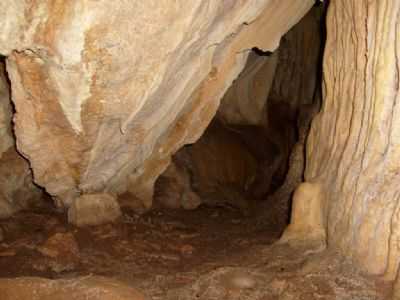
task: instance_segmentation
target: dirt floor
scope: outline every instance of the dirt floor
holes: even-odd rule
[[[279,300],[300,299],[340,299],[346,300],[389,299],[391,291],[390,285],[375,278],[367,278],[358,273],[349,262],[332,252],[316,252],[309,249],[293,249],[286,245],[273,244],[279,238],[280,230],[267,225],[253,217],[245,217],[237,211],[224,208],[201,208],[194,211],[172,210],[156,210],[141,216],[126,210],[118,223],[94,227],[76,228],[67,224],[65,217],[47,206],[32,212],[22,212],[7,220],[0,221],[0,277],[37,276],[49,278],[69,278],[84,275],[100,275],[117,279],[137,288],[145,293],[150,299],[187,300],[240,299]]]

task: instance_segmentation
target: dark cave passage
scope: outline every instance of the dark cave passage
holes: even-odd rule
[[[254,48],[249,54],[245,68],[226,93],[216,115],[200,139],[192,145],[187,145],[175,154],[170,165],[156,183],[154,205],[168,208],[192,210],[202,206],[233,209],[245,216],[268,219],[280,226],[282,231],[289,221],[291,195],[297,185],[302,181],[305,164],[305,152],[304,148],[311,121],[321,105],[322,55],[324,45],[324,18],[326,6],[316,5],[298,24],[282,38],[280,47],[273,54]]]

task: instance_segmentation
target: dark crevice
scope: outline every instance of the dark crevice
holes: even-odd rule
[[[251,50],[256,54],[260,56],[270,56],[274,53],[270,51],[265,51],[257,47],[253,47]]]

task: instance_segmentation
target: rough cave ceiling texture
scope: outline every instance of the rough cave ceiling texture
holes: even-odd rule
[[[144,1],[38,1],[8,0],[0,2],[0,54],[7,56],[7,68],[11,82],[15,109],[15,129],[18,149],[29,160],[33,170],[35,182],[44,187],[63,206],[67,206],[83,193],[115,193],[130,192],[131,205],[138,202],[148,208],[151,204],[154,181],[167,165],[171,154],[184,144],[195,141],[203,131],[216,111],[221,97],[241,70],[247,58],[248,50],[254,47],[271,51],[277,47],[280,39],[308,10],[314,2],[310,0],[204,1],[170,0]]]
[[[399,169],[400,153],[400,112],[399,59],[400,1],[390,0],[377,1],[335,0],[330,3],[327,20],[328,35],[324,58],[324,98],[322,111],[314,120],[307,147],[308,162],[306,172],[306,181],[319,184],[323,187],[322,206],[322,222],[327,231],[328,241],[331,246],[337,246],[347,255],[352,256],[367,272],[375,274],[385,274],[387,278],[394,279],[399,266],[400,254],[400,193],[399,185],[400,175]]]

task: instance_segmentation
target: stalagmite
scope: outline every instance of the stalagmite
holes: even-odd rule
[[[319,184],[311,183],[302,183],[296,190],[293,196],[292,213],[291,220],[282,237],[280,242],[286,242],[293,243],[300,242],[309,244],[310,246],[325,247],[326,243],[326,236],[322,214],[322,207],[324,194]]]

